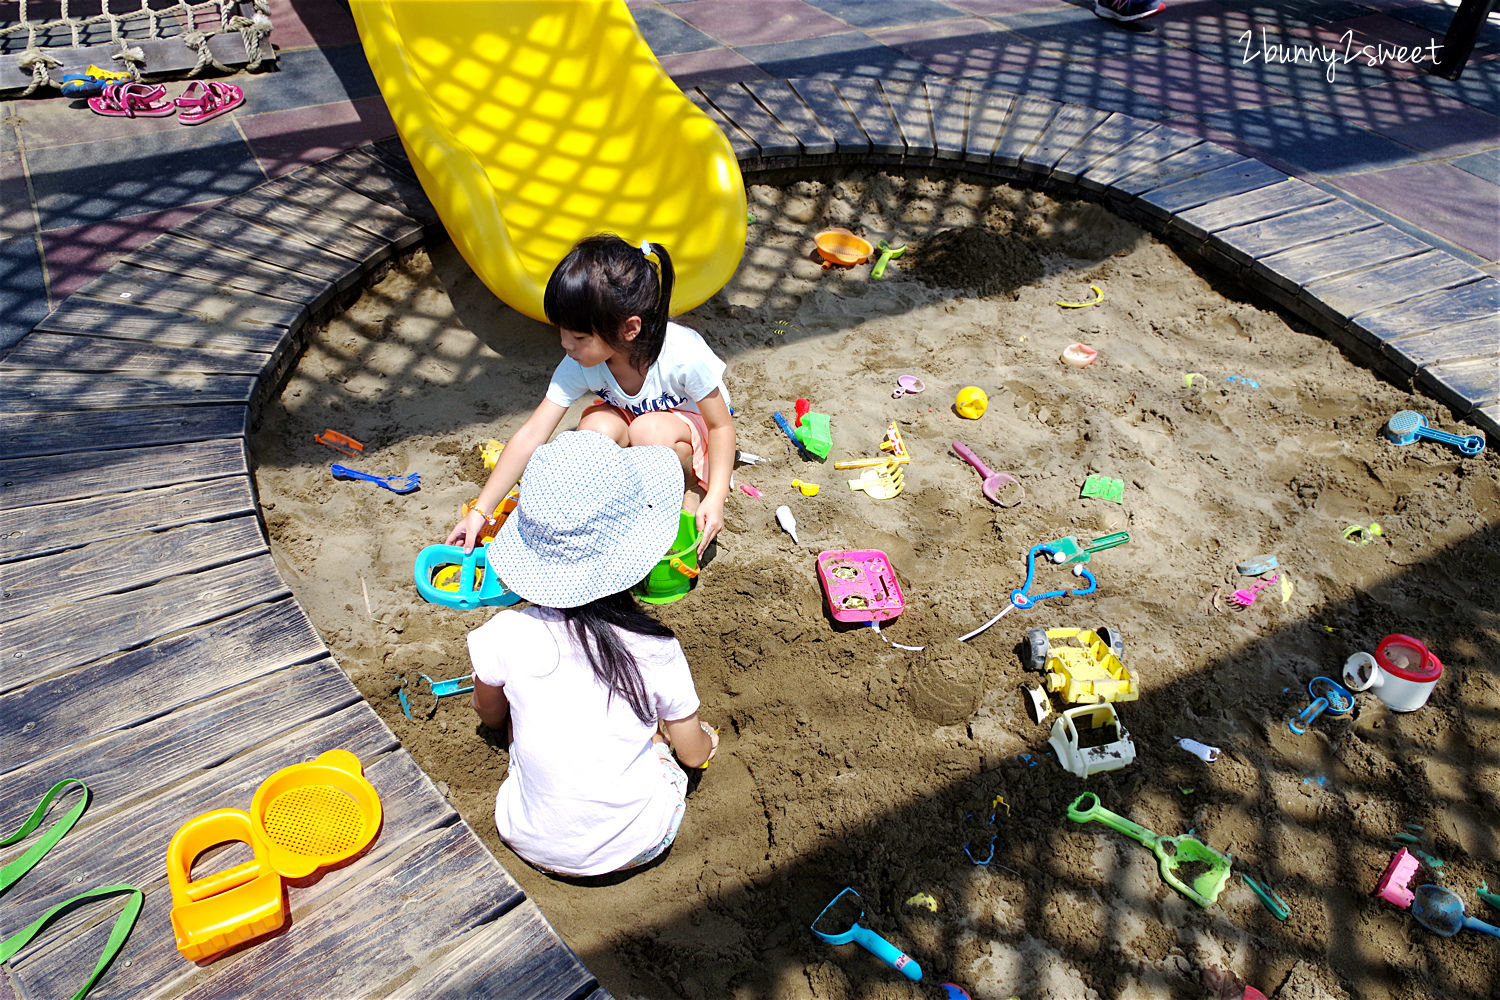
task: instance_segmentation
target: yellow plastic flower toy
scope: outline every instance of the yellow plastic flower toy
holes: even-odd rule
[[[987,395],[983,390],[975,386],[966,386],[959,391],[956,397],[954,407],[959,416],[968,419],[979,419],[986,411],[988,402]]]

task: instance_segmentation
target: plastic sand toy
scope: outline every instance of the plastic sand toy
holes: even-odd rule
[[[978,420],[986,412],[988,401],[987,394],[977,386],[966,386],[959,391],[955,399],[954,410],[961,418]]]
[[[874,247],[866,240],[841,227],[836,227],[816,234],[815,241],[817,252],[823,261],[823,267],[827,269],[835,266],[850,267],[866,262],[874,251]]]
[[[1500,938],[1500,928],[1467,915],[1461,897],[1446,887],[1431,884],[1417,887],[1411,906],[1413,917],[1427,929],[1444,936],[1452,936],[1462,929],[1474,929]]]
[[[904,491],[904,473],[901,465],[892,460],[886,459],[881,464],[864,468],[859,477],[848,481],[849,489],[863,491],[873,499],[891,499]]]
[[[916,961],[878,934],[859,923],[864,917],[862,897],[851,887],[843,890],[823,909],[810,927],[811,931],[824,942],[837,945],[856,943],[886,964],[914,982],[922,979],[922,969]]]
[[[1139,688],[1135,677],[1121,661],[1122,645],[1118,630],[1101,627],[1095,629],[1067,628],[1028,630],[1028,668],[1044,674],[1047,691],[1061,695],[1065,702],[1072,704],[1133,701],[1139,697]]]
[[[1151,848],[1158,858],[1161,877],[1172,887],[1194,902],[1205,908],[1215,902],[1231,874],[1231,859],[1190,836],[1162,836],[1102,807],[1095,793],[1083,793],[1067,810],[1068,818],[1079,823],[1096,821],[1126,835]],[[1193,864],[1205,869],[1189,882],[1183,880],[1176,871],[1184,864]]]
[[[427,686],[424,694],[419,686],[415,693],[409,692],[403,677],[397,678],[401,685],[398,691],[398,702],[406,718],[414,719],[418,716],[425,719],[432,717],[435,713],[438,701],[442,698],[473,692],[474,688],[471,674],[448,680],[434,681],[426,674],[419,674],[419,681]],[[416,703],[416,716],[413,711],[413,703]]]
[[[871,272],[871,279],[879,279],[883,277],[889,261],[903,256],[906,251],[906,246],[892,247],[883,239],[878,241],[877,246],[879,253],[877,261]]]
[[[1309,681],[1308,690],[1313,701],[1287,724],[1293,734],[1303,735],[1312,722],[1325,712],[1336,715],[1346,714],[1353,708],[1354,700],[1351,692],[1330,678],[1323,676],[1318,676]]]
[[[463,610],[484,606],[508,606],[518,602],[520,597],[506,588],[498,576],[490,569],[485,560],[483,547],[476,547],[466,554],[461,546],[438,544],[422,549],[414,563],[414,580],[419,593],[427,602]]]
[[[1483,451],[1485,446],[1484,438],[1478,435],[1461,436],[1432,429],[1423,415],[1415,411],[1405,410],[1396,413],[1388,421],[1384,429],[1385,436],[1397,445],[1409,445],[1423,438],[1450,445],[1466,456],[1474,456]]]
[[[904,608],[904,597],[893,568],[886,554],[878,550],[828,550],[820,553],[817,558],[817,571],[831,615],[839,622],[869,622],[890,620],[898,616]]]
[[[1093,774],[1120,769],[1130,764],[1136,757],[1135,745],[1121,723],[1113,704],[1105,703],[1074,708],[1063,711],[1050,729],[1049,742],[1064,769],[1084,780]],[[1088,747],[1082,747],[1079,725],[1087,722],[1087,731],[1113,728],[1113,740]]]

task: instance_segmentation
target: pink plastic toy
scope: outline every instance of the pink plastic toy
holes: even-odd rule
[[[897,617],[904,608],[904,598],[897,578],[886,554],[878,550],[838,550],[819,553],[816,568],[833,618],[842,622],[860,622],[883,621]]]
[[[1419,862],[1407,849],[1402,848],[1395,854],[1385,870],[1377,886],[1375,895],[1401,909],[1409,909],[1415,894],[1407,886],[1419,867]]]

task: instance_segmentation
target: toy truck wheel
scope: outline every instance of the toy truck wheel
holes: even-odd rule
[[[1030,629],[1027,633],[1027,666],[1030,671],[1044,672],[1050,649],[1046,629]]]
[[[1115,657],[1123,660],[1123,639],[1118,628],[1109,626],[1096,626],[1095,631],[1101,640],[1108,646]]]

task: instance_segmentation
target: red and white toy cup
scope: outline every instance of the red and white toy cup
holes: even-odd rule
[[[1357,653],[1346,661],[1343,672],[1345,682],[1352,691],[1372,690],[1387,707],[1396,712],[1410,712],[1423,708],[1443,671],[1442,662],[1419,640],[1403,634],[1392,634],[1380,641],[1373,656],[1367,653]]]

